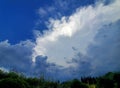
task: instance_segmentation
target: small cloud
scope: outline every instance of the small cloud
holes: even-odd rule
[[[44,17],[48,16],[53,13],[54,13],[55,9],[55,7],[51,6],[45,6],[47,7],[40,8],[38,9],[38,13],[40,17]]]
[[[42,8],[39,8],[38,10],[38,14],[42,17],[48,14],[46,10]]]

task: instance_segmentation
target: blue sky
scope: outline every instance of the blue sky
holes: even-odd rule
[[[42,1],[44,0],[28,0],[30,1],[26,0],[0,0],[0,28],[1,29],[0,32],[1,38],[0,40],[4,40],[8,39],[11,43],[15,43],[21,41],[21,40],[30,39],[34,36],[33,35],[32,31],[38,18],[37,9],[39,9],[40,6],[44,7],[45,3],[46,5],[47,3],[46,0]],[[49,2],[50,2],[51,1],[47,0]],[[48,4],[49,5],[50,3],[48,3]]]
[[[99,76],[107,72],[112,71],[120,71],[120,58],[119,54],[120,50],[120,36],[119,38],[120,30],[120,10],[119,12],[120,5],[120,0],[18,0],[0,0],[0,69],[7,70],[12,70],[23,73],[29,76],[39,76],[44,74],[45,77],[57,80],[66,80],[76,78],[83,76]],[[54,75],[59,75],[55,78]]]
[[[42,33],[42,30],[46,29],[46,27],[44,23],[46,20],[47,22],[50,17],[55,17],[55,15],[57,19],[60,16],[57,16],[57,12],[60,12],[61,15],[70,15],[77,7],[90,4],[93,3],[93,0],[75,0],[77,1],[70,0],[66,0],[67,1],[70,3],[70,7],[68,9],[67,5],[66,8],[60,6],[60,3],[65,0],[63,0],[59,0],[58,2],[54,0],[21,0],[0,0],[0,33],[0,41],[6,40],[7,39],[12,43],[18,43],[19,41],[23,41],[27,39],[34,39],[33,32],[34,29],[40,30]],[[56,10],[52,12],[47,13],[47,15],[43,17],[39,16],[38,11],[39,8],[48,8],[50,7],[54,7]],[[36,23],[39,21],[41,21],[39,25],[36,28]]]

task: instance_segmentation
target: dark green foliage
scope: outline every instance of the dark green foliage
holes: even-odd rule
[[[108,73],[102,77],[99,77],[97,81],[97,88],[120,88],[120,73],[114,73],[110,72]]]
[[[81,86],[81,82],[79,80],[75,79],[74,79],[71,84],[71,88],[80,88]]]
[[[0,79],[6,78],[7,74],[1,70],[0,71]]]
[[[61,88],[70,88],[71,84],[71,81],[69,81],[61,83]]]
[[[23,80],[18,79],[6,78],[1,80],[0,81],[0,88],[29,88],[28,84]]]
[[[98,82],[98,86],[97,84],[98,88],[114,88],[114,84],[113,80],[108,79],[104,78],[100,78]]]
[[[40,81],[36,78],[29,78],[27,79],[26,80],[26,81],[30,86],[35,87],[33,86],[38,86],[39,82]]]
[[[120,73],[116,73],[114,76],[114,78],[113,78],[116,83],[116,87],[119,88],[120,88]]]
[[[71,88],[88,88],[88,86],[76,79],[74,79],[71,84]]]
[[[4,72],[0,70],[0,88],[120,88],[120,73],[114,73],[110,72],[105,75],[101,77],[96,78],[92,77],[81,77],[81,80],[76,79],[60,83],[61,82],[56,82],[48,80],[45,80],[44,77],[38,78],[27,78],[23,75],[15,72],[8,72],[10,73]]]

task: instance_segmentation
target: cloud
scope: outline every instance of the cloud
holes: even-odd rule
[[[106,5],[113,3],[115,0],[95,0],[97,4],[98,3],[102,3],[101,2],[105,4]]]
[[[0,42],[0,67],[3,67],[9,70],[11,70],[15,69],[19,71],[20,72],[27,72],[27,69],[25,68],[29,68],[29,67],[32,62],[31,54],[32,54],[33,43],[28,40],[15,45],[11,45],[6,39],[6,41]]]
[[[49,6],[50,7],[46,7],[42,8],[42,7],[38,9],[38,12],[39,16],[44,17],[51,14],[48,13],[51,13],[55,11],[55,7]]]
[[[38,12],[40,16],[43,16],[47,14],[47,13],[43,8],[39,8]]]
[[[43,76],[47,79],[51,78],[49,79],[62,80],[63,80],[63,78],[65,79],[63,74],[61,74],[61,72],[63,69],[63,68],[59,66],[54,64],[55,63],[48,63],[47,61],[47,57],[43,56],[38,56],[37,55],[36,60],[33,64],[32,60],[32,56],[31,58],[32,52],[32,48],[34,47],[34,43],[29,40],[18,43],[19,44],[11,45],[8,41],[7,39],[6,41],[4,41],[0,42],[0,69],[6,71],[6,72],[11,71],[15,71],[19,73],[21,73],[28,76],[33,76],[38,77],[45,75]],[[53,76],[58,74],[59,72],[60,76],[56,77]],[[68,78],[67,76],[66,78]]]
[[[120,20],[120,14],[119,9],[120,7],[118,3],[120,3],[120,1],[118,0],[114,1],[116,2],[106,5],[101,4],[103,3],[98,4],[95,6],[94,7],[90,5],[86,7],[80,8],[77,9],[76,12],[71,15],[66,17],[64,15],[60,20],[58,19],[50,19],[48,25],[47,25],[49,30],[44,32],[44,34],[43,35],[36,38],[36,45],[34,48],[33,56],[33,60],[35,60],[35,57],[41,55],[46,56],[48,57],[47,61],[53,63],[57,63],[55,64],[63,66],[65,67],[74,66],[74,64],[67,63],[67,61],[71,61],[75,54],[75,53],[73,49],[71,48],[73,47],[77,48],[80,53],[84,55],[88,54],[87,53],[87,49],[90,44],[95,42],[94,39],[98,31],[105,25],[116,22],[119,18]]]
[[[93,69],[93,73],[98,75],[102,73],[105,73],[109,71],[120,71],[119,64],[120,66],[120,58],[119,54],[120,50],[120,38],[119,36],[120,32],[119,27],[120,29],[120,20],[116,21],[118,22],[112,23],[108,25],[103,26],[98,32],[95,37],[95,41],[96,43],[89,46],[88,51],[87,51],[90,58],[92,58],[91,61],[92,59],[91,65],[93,66],[91,66]]]
[[[50,4],[52,5],[48,5],[46,4],[45,6],[41,7],[37,10],[37,12],[39,15],[40,19],[38,19],[38,21],[36,23],[36,30],[38,27],[38,29],[42,28],[38,26],[45,24],[47,20],[48,22],[49,18],[59,19],[63,16],[70,16],[74,11],[75,13],[75,9],[79,7],[86,6],[90,4],[94,4],[95,2],[95,0],[90,0],[92,1],[88,0],[52,0],[54,1]]]
[[[101,75],[107,72],[112,71],[120,71],[120,58],[119,54],[120,50],[120,36],[119,38],[120,30],[120,10],[119,12],[120,5],[119,7],[120,0],[115,0],[117,1],[112,2],[109,4],[105,5],[101,3],[97,4],[95,5],[97,6],[92,6],[90,5],[82,8],[82,7],[78,8],[75,13],[74,13],[70,16],[64,16],[60,19],[56,19],[50,18],[48,24],[47,22],[47,26],[49,30],[45,31],[44,31],[43,35],[39,33],[37,34],[38,31],[35,31],[36,36],[36,40],[37,41],[33,42],[29,40],[23,41],[17,44],[11,45],[8,41],[8,40],[0,42],[0,69],[7,70],[5,71],[12,70],[26,74],[28,76],[35,76],[39,77],[39,76],[43,75],[48,79],[60,80],[62,81],[75,78],[79,78],[82,76],[90,76],[88,75],[96,76]],[[56,77],[54,76],[57,75]]]
[[[79,75],[85,76],[83,75],[88,76],[88,75],[95,76],[99,76],[104,74],[108,72],[120,71],[120,66],[119,68],[120,63],[120,59],[118,58],[120,58],[119,54],[120,50],[120,38],[119,36],[120,32],[119,27],[120,29],[120,20],[117,21],[113,23],[111,23],[107,25],[105,25],[101,28],[100,28],[95,37],[94,42],[94,43],[89,45],[87,49],[87,53],[88,54],[84,55],[79,52],[76,52],[75,56],[74,57],[71,62],[68,63],[75,63],[76,65],[75,70],[76,68],[76,72],[77,71],[75,75],[79,77],[81,76]]]
[[[32,60],[32,50],[34,46],[34,43],[29,40],[24,41],[19,43],[20,44],[11,45],[8,41],[7,39],[6,41],[4,41],[0,42],[0,69],[1,69],[5,71],[9,71],[11,70],[22,73],[29,76],[40,76],[40,74],[47,73],[47,69],[53,67],[57,66],[51,63],[52,64],[50,64],[46,62],[47,58],[47,57],[40,56],[36,57],[36,62],[33,63]]]

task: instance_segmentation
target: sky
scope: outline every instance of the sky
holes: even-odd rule
[[[4,41],[4,40],[8,39],[10,43],[15,44],[15,43],[19,43],[19,41],[25,41],[27,39],[34,39],[33,32],[33,30],[38,30],[42,32],[43,30],[47,29],[45,23],[50,17],[55,18],[53,17],[59,18],[61,17],[57,15],[59,14],[67,16],[68,15],[70,15],[77,7],[91,3],[89,4],[93,3],[93,0],[75,0],[77,1],[71,0],[66,1],[64,0],[57,0],[59,1],[53,0],[19,0],[0,0],[0,30],[0,41]],[[73,3],[73,7],[72,5],[69,9],[67,5],[66,5],[67,3],[68,1],[70,5],[71,4]],[[61,5],[65,5],[66,7],[62,8],[64,7]],[[65,3],[62,3],[63,2]]]
[[[119,38],[120,30],[120,1],[118,0],[33,0],[0,0],[0,69],[7,71],[12,70],[17,72],[22,73],[28,76],[38,76],[44,75],[47,79],[62,80],[62,81],[77,78],[83,76],[99,76],[111,71],[120,71],[120,58],[119,54],[120,50],[120,36]],[[53,76],[57,74],[57,78]]]

